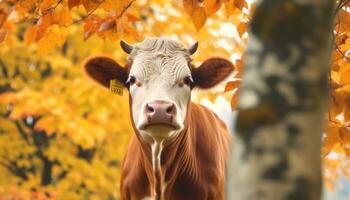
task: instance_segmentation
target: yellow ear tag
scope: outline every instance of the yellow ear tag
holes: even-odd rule
[[[117,94],[121,96],[123,95],[123,89],[124,85],[116,79],[112,79],[114,80],[110,80],[110,91],[113,93]]]

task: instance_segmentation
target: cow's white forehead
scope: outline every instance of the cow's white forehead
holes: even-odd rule
[[[186,48],[185,48],[180,44],[175,41],[170,39],[158,38],[151,38],[143,41],[143,42],[135,44],[129,58],[133,61],[132,67],[130,73],[130,74],[135,75],[144,80],[142,81],[147,81],[152,79],[156,77],[162,77],[162,79],[166,79],[167,81],[172,82],[176,81],[177,79],[190,74],[190,70],[188,66],[188,62],[190,61],[190,56]]]

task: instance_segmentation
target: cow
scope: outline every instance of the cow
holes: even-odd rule
[[[167,38],[148,38],[141,42],[131,45],[123,41],[120,42],[121,48],[129,55],[127,64],[122,66],[113,59],[105,56],[98,56],[86,60],[84,67],[86,73],[93,79],[108,88],[111,80],[117,80],[129,91],[129,99],[131,122],[135,133],[129,145],[123,161],[120,187],[122,200],[220,200],[224,199],[224,191],[226,160],[229,148],[230,136],[224,123],[213,112],[201,105],[191,102],[191,92],[194,88],[207,89],[216,85],[228,77],[234,68],[232,63],[226,59],[217,57],[207,59],[198,68],[191,64],[191,55],[197,50],[198,42],[187,48],[174,40]]]

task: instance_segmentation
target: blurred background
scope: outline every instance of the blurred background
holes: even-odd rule
[[[229,79],[213,89],[204,91],[194,90],[191,99],[208,107],[229,122],[228,126],[233,128],[232,117],[235,109],[242,71],[242,58],[248,37],[247,26],[255,7],[255,2],[242,0],[202,1],[132,0],[10,0],[0,2],[0,172],[0,199],[119,199],[120,164],[132,133],[129,114],[128,93],[124,89],[124,96],[119,96],[96,84],[85,75],[82,66],[85,59],[90,56],[102,54],[112,56],[121,64],[125,64],[127,56],[119,47],[120,38],[132,44],[148,37],[170,37],[189,47],[195,41],[199,41],[199,48],[192,61],[196,66],[209,57],[218,56],[230,59],[235,64],[235,71]],[[350,198],[350,124],[350,59],[349,55],[350,43],[349,35],[350,27],[349,1],[336,1],[337,5],[344,4],[337,9],[338,17],[335,24],[335,48],[333,52],[332,70],[330,71],[331,105],[329,112],[324,115],[328,123],[324,138],[323,159],[324,187],[325,199],[345,200]]]

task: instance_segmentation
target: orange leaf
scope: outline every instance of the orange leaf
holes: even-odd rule
[[[25,33],[24,38],[25,43],[28,45],[35,40],[37,33],[37,28],[36,26],[32,26],[28,28]]]
[[[341,126],[339,134],[341,141],[342,139],[342,143],[347,144],[349,144],[350,146],[350,122],[346,124],[342,127]]]
[[[236,77],[239,77],[240,78],[242,74],[243,70],[243,64],[242,60],[236,60],[235,66],[235,70],[237,73]]]
[[[2,9],[0,9],[0,29],[2,27],[5,22],[7,18],[7,13]]]
[[[237,27],[237,31],[238,31],[240,37],[242,37],[242,36],[247,30],[247,28],[248,24],[244,22],[240,23]]]
[[[54,133],[55,129],[54,125],[55,123],[55,121],[53,117],[51,116],[47,117],[44,117],[38,120],[35,124],[35,125],[34,129],[38,131],[45,131],[47,135],[52,135]]]
[[[337,92],[344,92],[348,94],[350,94],[350,83],[348,84],[347,84],[335,90]]]
[[[241,83],[241,80],[233,80],[235,81],[230,81],[226,84],[224,92],[227,92],[237,88],[240,87]]]
[[[129,13],[127,13],[125,14],[129,22],[132,22],[140,20],[139,19],[139,17]]]
[[[57,25],[55,26],[51,26],[45,34],[38,42],[38,54],[40,55],[44,55],[46,54],[54,48],[62,46],[65,40],[65,36],[64,35],[58,27]]]
[[[95,15],[90,15],[84,22],[83,29],[84,27],[84,37],[85,41],[87,39],[94,33],[98,30],[102,22],[102,20],[98,17]]]
[[[49,13],[41,17],[37,23],[37,30],[35,40],[38,41],[42,38],[47,30],[51,24],[52,20],[53,21],[52,15],[53,14]]]
[[[85,9],[88,13],[94,10],[99,6],[101,2],[97,0],[82,0],[82,3]]]
[[[241,12],[241,10],[240,10],[234,6],[233,1],[235,0],[228,0],[230,1],[226,2],[224,6],[225,6],[225,14],[227,19],[230,16],[239,16],[239,15]],[[234,23],[235,24],[238,24],[236,23],[235,22],[234,20]],[[238,20],[240,21],[239,18]]]
[[[196,0],[183,0],[183,7],[186,13],[190,16],[194,15],[193,14],[193,10],[194,4],[198,4],[199,2]]]
[[[323,156],[325,156],[332,150],[334,145],[340,142],[339,131],[341,125],[339,123],[333,122],[329,122],[326,131],[327,135],[323,143]]]
[[[99,27],[98,32],[101,32],[112,29],[116,26],[116,21],[114,20],[110,20],[108,21],[102,22],[100,26]]]
[[[183,0],[183,4],[185,12],[190,16],[194,24],[197,31],[205,24],[207,18],[205,8],[201,6],[201,3],[197,0]]]
[[[210,16],[216,13],[220,8],[222,4],[222,1],[220,0],[207,0],[204,2],[205,8],[205,9],[207,16]]]
[[[245,0],[234,0],[233,4],[234,4],[235,7],[241,10],[243,9],[243,8],[246,4]]]
[[[80,4],[80,0],[68,0],[68,7],[70,11],[73,7],[80,5],[78,4]]]
[[[347,106],[346,107],[344,110],[344,117],[345,121],[348,121],[349,123],[350,119],[350,97],[349,97]]]
[[[339,71],[339,83],[341,84],[345,84],[350,83],[350,79],[349,81],[350,75],[350,63],[346,63],[342,65],[341,64]]]
[[[68,8],[64,7],[57,11],[57,12],[54,16],[54,20],[53,18],[54,23],[64,26],[70,26],[68,25],[72,24],[72,17],[70,12]]]
[[[0,44],[3,40],[4,42],[4,38],[5,39],[7,34],[7,30],[3,28],[0,28]]]
[[[50,9],[52,6],[56,1],[54,0],[43,0],[40,5],[40,9],[44,12]]]
[[[350,37],[346,34],[337,34],[337,37],[335,38],[335,42],[337,46],[339,46],[345,44],[346,40]]]
[[[230,104],[231,102],[231,107],[232,111],[236,110],[237,109],[238,99],[240,93],[240,89],[237,89],[237,90],[233,95],[231,99],[231,100]]]
[[[202,7],[195,7],[193,11],[192,19],[195,26],[197,30],[197,31],[201,29],[204,25],[206,21],[207,17],[205,11],[206,10]]]

